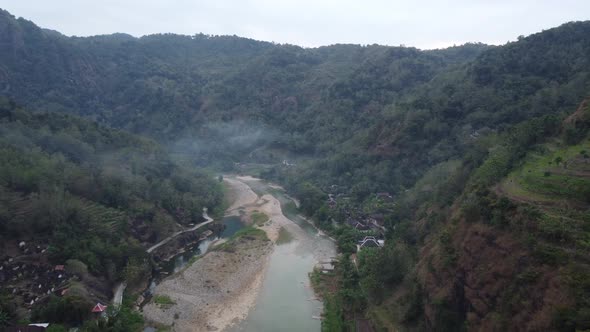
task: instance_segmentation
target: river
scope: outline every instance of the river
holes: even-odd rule
[[[220,330],[233,332],[296,331],[321,331],[322,302],[316,298],[310,284],[308,275],[317,263],[330,260],[336,253],[335,244],[300,215],[295,207],[294,199],[290,197],[278,186],[250,177],[226,176],[225,181],[234,195],[235,200],[221,222],[226,225],[225,231],[218,236],[227,238],[244,226],[239,216],[248,215],[255,211],[262,211],[271,218],[261,227],[275,243],[265,257],[261,256],[258,270],[247,271],[249,265],[240,264],[245,268],[236,268],[236,279],[222,273],[228,266],[216,259],[227,259],[232,255],[214,252],[185,269],[192,257],[205,254],[215,237],[202,241],[198,245],[175,257],[168,266],[162,266],[167,274],[174,275],[163,284],[152,289],[157,293],[169,295],[178,303],[168,310],[151,304],[146,307],[147,317],[167,325],[175,323],[174,331]],[[220,281],[219,288],[231,290],[232,296],[225,297],[201,284],[213,280]],[[252,278],[240,290],[234,287],[241,278]],[[204,307],[200,297],[216,294]],[[258,251],[253,256],[242,254],[241,260],[255,259]],[[169,317],[174,310],[182,318],[173,320]],[[205,279],[197,278],[201,274],[206,275]]]
[[[285,227],[291,236],[291,240],[285,243],[278,244],[271,255],[269,265],[254,307],[250,311],[247,318],[228,330],[233,332],[242,331],[246,332],[269,331],[321,331],[321,321],[317,318],[321,316],[323,306],[322,302],[316,298],[310,284],[308,274],[318,262],[328,260],[335,255],[335,244],[327,238],[319,235],[318,231],[303,218],[297,215],[289,205],[294,203],[290,197],[279,187],[254,178],[242,177],[236,179],[247,184],[257,195],[271,194],[280,202],[283,213],[287,215],[292,225]]]

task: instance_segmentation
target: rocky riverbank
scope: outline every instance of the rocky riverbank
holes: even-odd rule
[[[217,235],[223,231],[223,227],[222,224],[212,223],[210,224],[198,229],[180,234],[166,243],[166,245],[161,246],[152,251],[152,256],[157,264],[158,262],[166,261],[183,252],[187,248],[198,243],[199,241],[203,240],[203,236],[209,234],[215,234]]]
[[[303,248],[315,248],[310,250],[317,261],[333,256],[332,246],[327,249],[318,244],[318,238],[308,236],[304,230],[283,215],[279,199],[269,194],[258,196],[249,186],[258,179],[247,177],[225,177],[224,180],[231,191],[231,196],[234,200],[225,214],[239,216],[244,220],[252,220],[253,213],[262,213],[268,217],[267,221],[254,225],[246,232],[218,246],[184,270],[166,279],[156,287],[154,299],[143,308],[146,320],[173,327],[173,331],[217,331],[225,330],[246,317],[255,304],[269,265],[269,260],[281,232],[286,233],[296,239],[295,251],[304,251]],[[163,297],[166,301],[157,301],[158,297]]]
[[[146,320],[173,327],[173,331],[213,331],[225,329],[234,323],[246,317],[250,309],[254,304],[264,277],[269,257],[273,249],[273,242],[268,239],[276,239],[275,230],[271,231],[269,222],[264,233],[259,231],[244,234],[220,245],[215,249],[199,259],[183,271],[164,280],[155,289],[154,299],[163,296],[170,299],[167,304],[159,304],[154,300],[145,306],[143,310]],[[264,203],[246,184],[234,179],[225,179],[235,200],[227,211],[228,215],[237,215],[248,212],[250,208]]]
[[[202,257],[183,271],[165,280],[157,286],[154,298],[164,295],[171,300],[169,304],[157,304],[155,300],[144,307],[144,315],[147,320],[170,326],[176,331],[210,331],[223,330],[234,322],[245,317],[254,303],[264,275],[268,257],[272,251],[273,243],[264,236],[247,234],[238,237],[220,246],[215,250]]]

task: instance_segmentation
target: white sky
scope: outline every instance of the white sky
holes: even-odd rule
[[[340,43],[400,45],[413,46],[421,48],[436,48],[477,41],[490,44],[499,44],[571,21],[590,20],[590,0],[455,0],[451,1],[419,0],[365,0],[361,1],[337,0],[111,0],[0,0],[0,7],[19,17],[24,17],[42,27],[56,30],[67,35],[83,36],[121,32],[137,36],[154,33],[168,32],[191,35],[199,32],[217,35],[228,34],[281,43],[287,43],[310,47]]]

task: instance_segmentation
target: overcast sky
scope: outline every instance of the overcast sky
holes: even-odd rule
[[[330,0],[126,0],[0,0],[0,7],[7,10],[17,17],[24,17],[43,27],[59,31],[67,35],[83,36],[121,32],[137,36],[154,33],[168,32],[191,35],[199,32],[216,35],[228,34],[281,43],[287,43],[310,47],[340,43],[400,45],[413,46],[424,49],[444,47],[476,41],[492,44],[501,44],[515,39],[520,35],[527,35],[571,21],[590,19],[590,0],[414,0],[364,0],[360,1]]]

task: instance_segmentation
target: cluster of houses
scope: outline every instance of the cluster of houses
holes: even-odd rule
[[[50,323],[33,323],[26,325],[19,325],[6,327],[3,331],[8,332],[42,332],[48,330]],[[106,316],[106,312],[107,306],[100,304],[102,303],[97,303],[91,310],[95,317],[102,317]],[[78,330],[77,328],[73,330]]]
[[[347,216],[346,220],[346,224],[359,231],[365,233],[369,233],[369,232],[383,235],[387,229],[384,226],[384,218],[382,214],[373,214],[371,215],[362,215],[358,217],[353,217]]]
[[[64,264],[48,265],[46,256],[47,244],[37,244],[21,241],[16,244],[15,249],[0,258],[0,288],[12,295],[13,299],[25,308],[31,309],[37,303],[42,301],[52,294],[61,297],[68,293],[71,279],[75,276],[68,273]],[[34,323],[34,324],[10,326],[3,329],[7,331],[44,331],[49,328],[49,323]],[[106,306],[98,302],[90,311],[98,317],[106,314]]]
[[[46,250],[45,246],[27,244],[22,240],[18,245],[20,252],[19,254],[10,256],[6,255],[0,259],[0,285],[2,289],[12,294],[15,298],[19,298],[25,307],[31,307],[41,299],[50,294],[55,294],[60,295],[71,276],[65,270],[63,265],[52,266],[44,262],[44,259],[39,259],[39,256],[45,255]]]
[[[337,194],[330,193],[328,196],[327,204],[330,209],[334,209],[336,208],[338,204],[338,200],[345,201],[351,200],[350,199],[350,198],[341,193]]]
[[[368,247],[374,247],[379,248],[383,246],[384,242],[383,238],[386,231],[383,213],[374,213],[368,214],[363,212],[357,207],[352,207],[347,204],[342,204],[340,207],[344,209],[345,220],[344,222],[351,227],[367,235],[357,243],[357,252]],[[343,194],[330,193],[328,196],[327,204],[330,209],[337,209],[339,206],[339,202],[345,203],[350,199]],[[375,198],[378,202],[389,203],[393,203],[393,196],[386,192],[375,193]],[[334,191],[337,190],[337,186],[333,185],[330,189]]]

